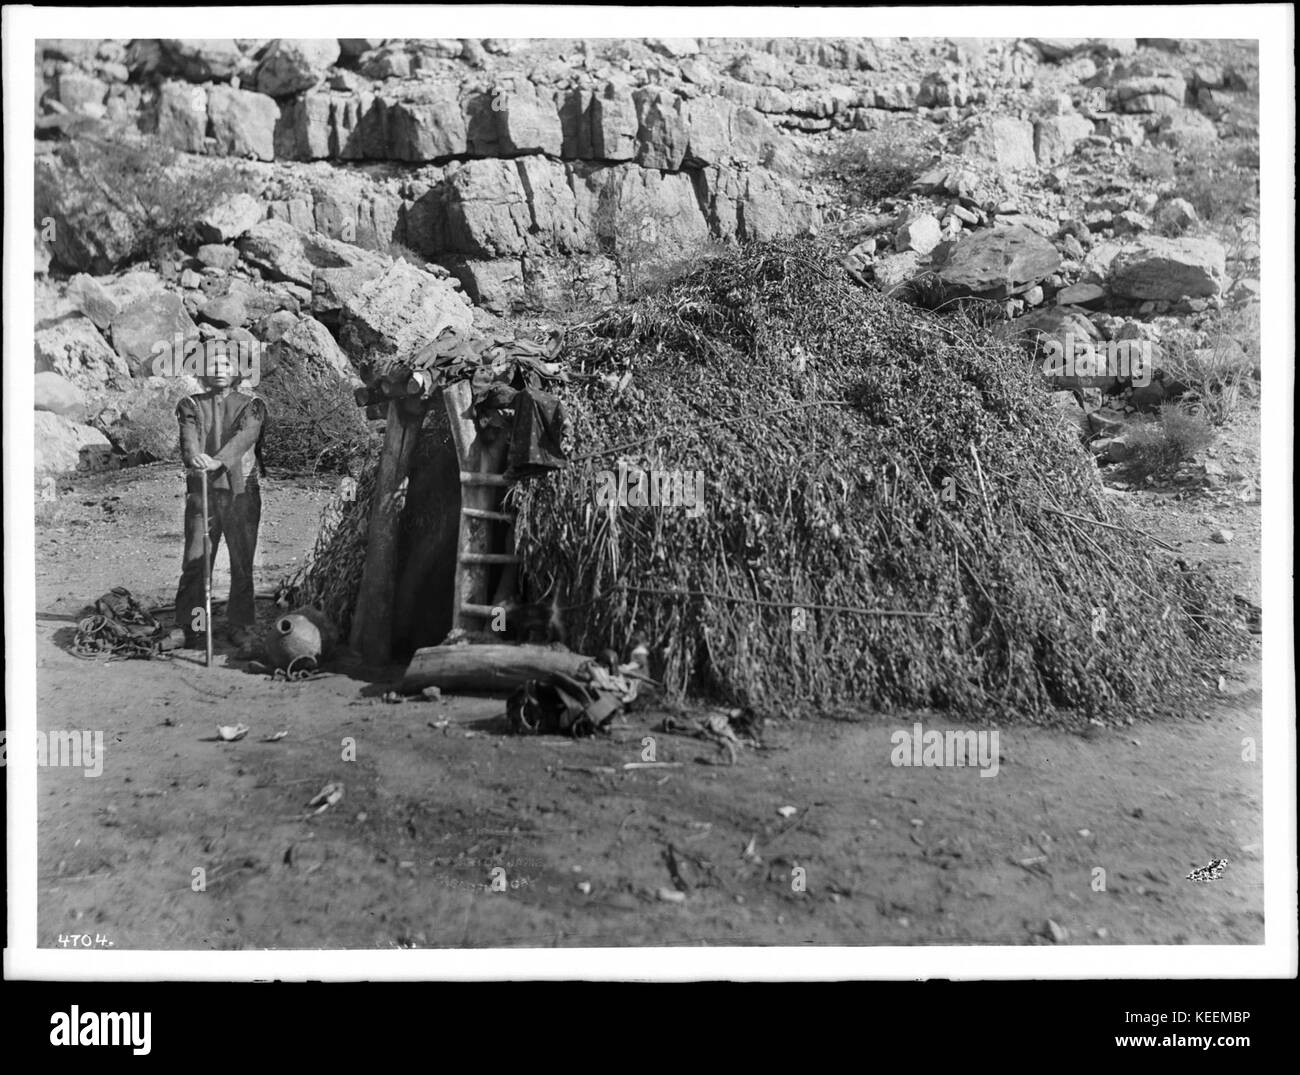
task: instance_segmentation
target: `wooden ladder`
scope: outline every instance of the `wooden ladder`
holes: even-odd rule
[[[502,474],[508,441],[504,437],[489,449],[483,443],[471,414],[472,390],[468,381],[460,381],[444,389],[443,395],[459,463],[461,501],[454,587],[452,627],[480,631],[488,627],[500,605],[492,603],[512,596],[517,583],[517,554],[490,552],[500,527],[507,526],[505,546],[513,547],[515,514],[502,510],[502,500],[509,483]],[[502,564],[507,568],[493,596],[488,591],[491,567]]]

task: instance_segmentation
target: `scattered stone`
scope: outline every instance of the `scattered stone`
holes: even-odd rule
[[[1149,231],[1151,227],[1151,220],[1138,210],[1126,210],[1115,215],[1111,221],[1111,226],[1116,236],[1133,235]]]
[[[66,294],[68,299],[101,330],[107,329],[118,310],[118,305],[96,278],[80,273],[73,276],[68,285]]]
[[[1105,297],[1105,290],[1099,285],[1092,283],[1077,283],[1063,289],[1057,293],[1056,300],[1058,304],[1065,305],[1088,306],[1100,301]]]
[[[235,247],[217,243],[206,243],[198,248],[196,255],[196,260],[205,267],[228,271],[232,269],[239,263],[239,252]]]
[[[875,282],[882,291],[888,293],[917,276],[921,269],[922,257],[915,251],[907,251],[902,253],[891,254],[877,259],[872,266]]]
[[[205,265],[215,265],[228,270],[238,262],[238,253],[232,248],[219,245],[239,239],[266,216],[266,205],[248,193],[236,193],[224,199],[207,212],[198,222],[199,235],[206,240],[206,245],[200,248],[198,260]],[[204,254],[207,250],[209,260],[205,260]]]
[[[1235,536],[1234,530],[1226,529],[1217,529],[1211,533],[1211,538],[1215,543],[1224,544],[1230,543]]]
[[[1155,213],[1155,223],[1161,231],[1171,235],[1179,235],[1199,222],[1198,214],[1190,202],[1182,198],[1171,198],[1159,205]]]
[[[940,223],[931,214],[922,214],[907,220],[899,226],[894,235],[894,248],[898,252],[914,251],[922,255],[928,254],[938,245],[942,238]]]

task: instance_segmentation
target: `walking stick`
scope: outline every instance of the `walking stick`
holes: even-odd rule
[[[200,471],[201,483],[203,536],[204,576],[204,620],[205,642],[205,667],[211,668],[213,658],[213,644],[211,599],[212,573],[208,504],[208,480],[207,471],[204,467]]]

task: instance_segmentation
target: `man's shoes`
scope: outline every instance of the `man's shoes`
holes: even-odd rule
[[[229,639],[238,649],[235,659],[249,659],[257,655],[261,649],[261,637],[252,626],[243,625],[231,627],[229,634]]]

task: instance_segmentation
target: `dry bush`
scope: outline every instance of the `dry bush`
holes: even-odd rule
[[[1127,477],[1139,481],[1149,475],[1161,475],[1173,470],[1182,462],[1190,460],[1214,442],[1215,434],[1209,422],[1186,405],[1168,402],[1162,408],[1158,418],[1131,425],[1125,432],[1124,440],[1128,447],[1126,462]]]
[[[160,387],[140,386],[107,398],[92,423],[107,436],[116,449],[139,463],[180,458],[178,421],[175,413],[177,402],[193,390],[193,386],[179,383]]]
[[[112,228],[110,217],[120,213],[129,223],[131,234],[129,250],[122,259],[124,263],[146,257],[158,258],[177,245],[191,246],[198,241],[197,223],[214,206],[232,194],[251,191],[251,182],[233,161],[210,159],[197,164],[154,137],[119,128],[104,135],[87,135],[59,143],[52,153],[61,165],[56,181],[74,187],[70,197],[65,191],[63,201],[82,205],[83,228]],[[53,182],[55,173],[38,169],[37,182]]]
[[[1172,194],[1185,199],[1194,207],[1201,221],[1211,225],[1234,224],[1244,216],[1257,215],[1259,211],[1259,160],[1257,147],[1216,141],[1179,160],[1175,167],[1175,184]]]
[[[286,470],[314,472],[321,471],[348,472],[372,453],[379,439],[365,418],[365,410],[356,403],[351,385],[333,371],[282,361],[272,372],[266,374],[258,386],[257,394],[267,402],[268,415],[262,453],[267,466]]]
[[[1175,337],[1164,346],[1165,356],[1163,367],[1168,376],[1186,385],[1188,390],[1182,401],[1187,408],[1214,425],[1220,425],[1229,419],[1243,403],[1259,397],[1261,373],[1260,306],[1252,304],[1245,307],[1225,311],[1196,337]]]
[[[595,215],[593,226],[599,240],[602,252],[614,259],[618,270],[620,296],[627,300],[635,300],[652,294],[697,268],[711,257],[728,248],[730,244],[712,237],[682,238],[673,219],[645,199],[621,200],[612,188],[603,193]]]
[[[815,174],[817,178],[841,187],[847,204],[854,208],[876,200],[901,194],[935,161],[940,149],[939,137],[930,124],[916,121],[894,120],[877,129],[851,132],[836,140],[819,161]]]

